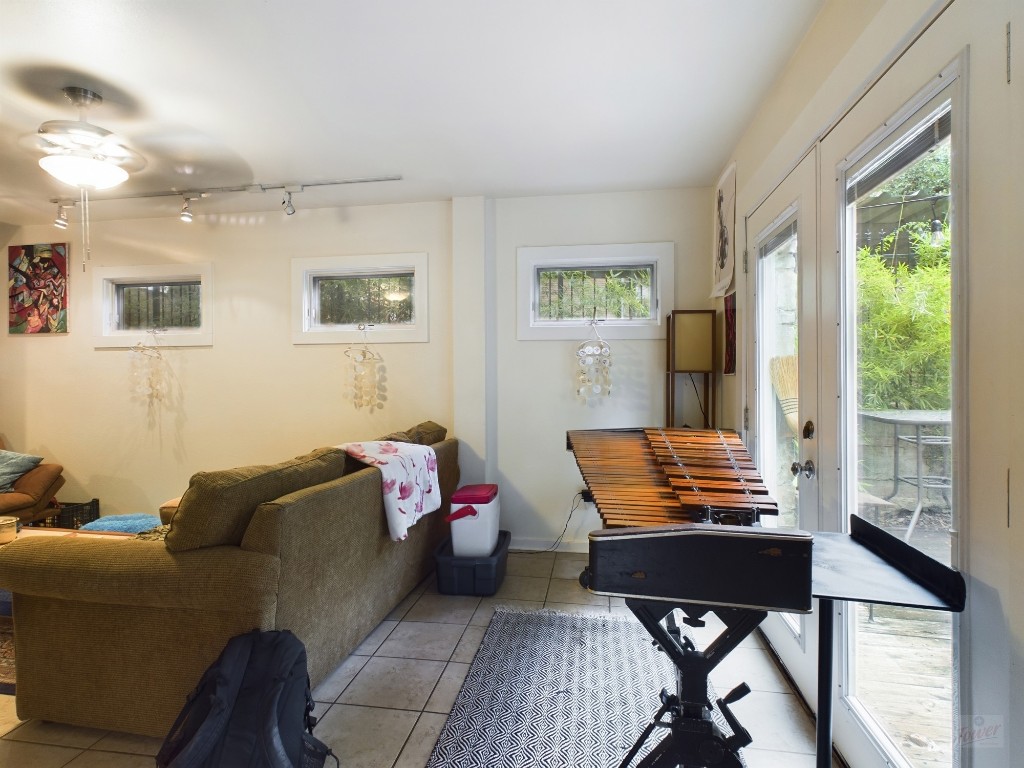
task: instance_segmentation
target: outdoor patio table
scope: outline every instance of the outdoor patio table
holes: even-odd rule
[[[904,538],[905,542],[909,540],[919,519],[923,506],[923,490],[928,489],[947,491],[952,488],[950,476],[924,475],[923,448],[927,445],[949,446],[951,442],[949,431],[952,413],[948,410],[881,410],[877,411],[860,411],[860,417],[893,426],[894,445],[893,450],[893,489],[891,494],[884,498],[891,499],[896,495],[900,481],[916,487],[916,506]],[[916,451],[915,475],[901,475],[899,471],[899,449],[902,442],[914,443]],[[925,428],[942,427],[942,434],[925,433]],[[900,427],[913,427],[913,434],[900,434]]]

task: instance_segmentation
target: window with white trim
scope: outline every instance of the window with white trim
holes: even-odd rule
[[[99,307],[94,342],[95,347],[131,347],[140,342],[151,343],[153,334],[157,335],[161,346],[210,346],[213,342],[213,289],[212,266],[208,264],[177,264],[113,267],[98,267],[93,270],[95,306]]]
[[[581,328],[594,321],[600,324],[602,336],[613,339],[664,338],[664,325],[661,319],[672,310],[674,290],[674,243],[640,243],[572,246],[522,247],[517,249],[518,314],[518,340],[569,339],[580,338]]]
[[[428,341],[427,274],[428,258],[426,252],[378,255],[301,258],[292,260],[292,290],[293,344],[355,343],[367,340],[375,343]]]

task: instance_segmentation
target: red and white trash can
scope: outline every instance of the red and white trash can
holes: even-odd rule
[[[499,530],[499,509],[498,488],[497,484],[478,484],[461,487],[453,495],[451,501],[451,512],[446,518],[451,524],[452,554],[457,558],[490,557],[497,546]]]

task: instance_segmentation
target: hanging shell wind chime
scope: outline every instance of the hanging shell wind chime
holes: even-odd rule
[[[370,349],[366,341],[366,328],[360,325],[365,339],[361,347],[348,347],[343,354],[351,360],[351,383],[350,394],[355,408],[383,409],[384,393],[384,375],[385,371],[382,356],[374,350]]]
[[[596,322],[592,322],[592,338],[578,344],[575,355],[577,365],[576,394],[585,403],[611,395],[612,383],[611,375],[612,353],[609,345],[599,334]]]

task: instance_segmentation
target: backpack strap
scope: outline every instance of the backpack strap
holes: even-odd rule
[[[306,691],[307,716],[303,720],[308,727],[308,714],[311,697],[308,691],[308,677],[305,673],[305,647],[289,630],[279,630],[275,642],[285,650],[279,660],[279,669],[286,670],[285,674],[275,679],[270,703],[262,705],[263,725],[259,732],[263,735],[262,743],[264,754],[273,768],[294,768],[281,737],[278,714],[278,704],[281,694],[287,683],[296,673],[295,667],[301,658],[302,676],[307,680]]]

